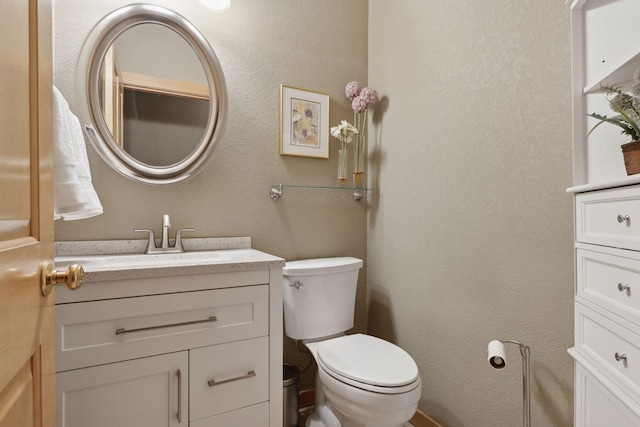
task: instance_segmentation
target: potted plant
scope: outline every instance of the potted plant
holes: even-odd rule
[[[610,123],[621,128],[621,133],[630,137],[631,141],[621,146],[627,175],[632,175],[640,173],[640,69],[635,73],[632,93],[625,92],[620,87],[612,86],[604,86],[603,89],[607,91],[607,99],[612,110],[617,114],[610,117],[593,113],[587,115],[600,121],[590,130],[589,135],[599,126],[603,123]]]

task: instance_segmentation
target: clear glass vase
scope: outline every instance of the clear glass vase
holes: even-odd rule
[[[341,186],[345,184],[347,180],[347,164],[348,152],[346,148],[339,149],[338,160],[338,182]]]
[[[366,162],[366,139],[364,135],[356,135],[354,142],[354,155],[353,178],[353,186],[358,188],[364,185],[364,174]]]

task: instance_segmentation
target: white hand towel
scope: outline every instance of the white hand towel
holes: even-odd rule
[[[54,178],[54,219],[73,220],[89,218],[103,213],[103,208],[93,186],[84,138],[79,120],[70,110],[67,101],[54,85],[53,89],[54,136],[53,158]]]

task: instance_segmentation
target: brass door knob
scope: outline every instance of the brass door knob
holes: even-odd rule
[[[42,262],[41,277],[41,287],[43,295],[47,296],[51,293],[54,286],[59,283],[65,283],[70,290],[76,290],[81,287],[84,276],[84,270],[82,266],[78,264],[73,264],[69,266],[66,272],[61,272],[54,270],[53,263],[49,261]]]

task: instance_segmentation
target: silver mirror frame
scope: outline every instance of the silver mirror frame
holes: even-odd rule
[[[101,20],[94,28],[85,41],[80,54],[76,76],[77,106],[83,129],[87,137],[102,159],[115,170],[125,176],[134,180],[151,184],[166,184],[175,183],[186,179],[201,171],[211,158],[217,144],[223,135],[226,124],[228,111],[228,100],[226,84],[222,68],[213,50],[202,34],[186,19],[173,11],[159,6],[146,4],[136,4],[117,9]],[[128,29],[143,23],[152,23],[165,26],[179,33],[192,48],[200,60],[208,83],[211,101],[210,106],[209,119],[204,135],[197,148],[186,158],[172,165],[156,167],[137,161],[118,146],[107,126],[101,111],[98,92],[99,72],[105,53],[118,36]]]

